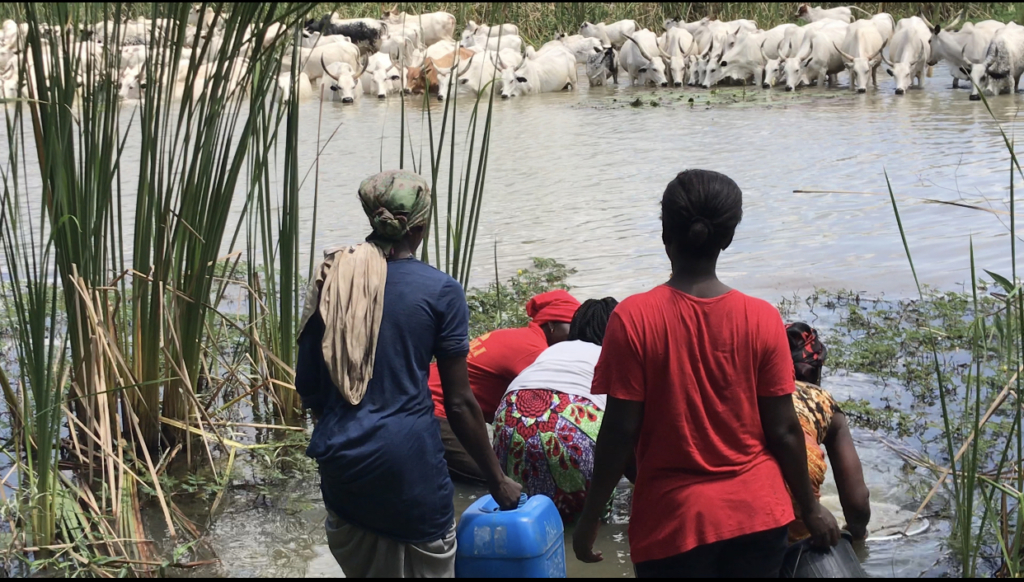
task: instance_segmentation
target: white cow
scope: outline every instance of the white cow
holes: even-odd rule
[[[737,79],[745,82],[751,79],[756,86],[762,86],[764,69],[767,59],[763,48],[770,43],[777,46],[785,30],[773,30],[748,35],[740,39],[735,46],[725,51],[721,58],[709,61],[703,86],[709,88],[727,77]]]
[[[970,100],[981,100],[979,90],[984,90],[989,82],[986,73],[986,59],[988,48],[994,38],[1006,25],[995,21],[984,21],[978,23],[972,28],[971,33],[957,60],[963,63],[960,67],[960,72],[966,75],[971,83],[971,93]],[[994,23],[997,27],[987,23]]]
[[[889,66],[886,71],[894,80],[896,85],[895,93],[900,96],[912,85],[915,79],[919,88],[921,86],[930,55],[930,50],[928,42],[931,36],[931,32],[921,17],[913,16],[899,21],[889,48],[890,59],[882,57],[884,62]]]
[[[850,89],[862,93],[866,92],[869,75],[872,84],[877,88],[877,68],[881,62],[881,54],[887,42],[882,36],[875,25],[870,20],[858,20],[849,26],[845,38],[837,48],[843,58],[846,68],[850,75]]]
[[[311,82],[308,76],[304,72],[300,72],[297,79],[298,89],[298,97],[299,101],[305,101],[311,98],[314,94]],[[278,77],[278,83],[281,93],[281,100],[286,101],[290,98],[292,89],[291,72],[281,73]]]
[[[438,82],[438,100],[443,101],[449,93],[449,84],[456,81],[456,86],[450,89],[474,96],[485,88],[490,88],[488,84],[494,82],[500,85],[495,89],[500,92],[502,81],[502,75],[499,68],[504,64],[498,59],[498,54],[490,51],[484,51],[473,55],[469,58],[453,63],[452,67],[445,69],[440,67],[436,67]]]
[[[986,51],[985,62],[986,92],[995,95],[1006,93],[1013,93],[1017,91],[1020,78],[1024,72],[1024,27],[1010,22],[994,36]]]
[[[840,20],[849,23],[853,22],[853,18],[851,8],[859,11],[870,16],[869,13],[855,6],[843,7],[839,7],[828,9],[824,9],[820,7],[811,7],[807,4],[801,4],[798,9],[797,17],[807,22],[811,23],[826,19],[831,19]]]
[[[505,66],[510,66],[516,68],[521,64],[525,57],[516,50],[504,48],[497,52],[491,52],[483,53],[489,58],[490,58],[499,69]]]
[[[812,30],[805,35],[803,44],[795,57],[786,59],[785,70],[787,91],[795,90],[801,82],[809,84],[816,79],[818,87],[823,87],[827,78],[831,87],[836,85],[838,74],[845,69],[843,58],[836,46],[844,40],[849,24],[839,21],[829,20],[826,25],[817,30]]]
[[[470,20],[467,24],[461,36],[462,42],[472,36],[492,37],[510,35],[519,35],[519,30],[517,26],[513,24],[505,24],[489,26],[480,24]]]
[[[331,101],[339,101],[344,104],[351,104],[362,93],[361,80],[362,71],[358,73],[346,62],[335,62],[328,65],[320,61],[326,77],[321,83],[321,88],[326,87],[330,92],[327,99]]]
[[[578,82],[575,56],[567,49],[562,50],[551,50],[539,55],[533,59],[524,59],[518,68],[507,67],[502,72],[502,84],[501,95],[503,99],[523,95],[576,89]]]
[[[642,86],[651,83],[665,88],[668,84],[665,74],[665,60],[669,58],[658,46],[656,36],[650,30],[644,29],[636,32],[634,36],[627,36],[627,40],[620,53],[621,64],[629,76],[631,85],[639,82]]]
[[[694,56],[697,50],[697,46],[691,33],[682,27],[674,27],[667,30],[660,40],[659,47],[661,51],[669,55],[667,66],[667,80],[676,87],[680,87],[686,80],[687,67],[689,61],[688,57]]]
[[[770,61],[766,65],[765,81],[773,86],[777,83],[785,83],[787,64],[793,67],[789,60],[797,56],[804,43],[805,37],[810,33],[831,25],[845,25],[844,21],[832,19],[824,19],[803,26],[799,26],[786,29],[783,35],[783,39],[776,48],[779,61],[777,66]],[[797,80],[798,84],[805,79]],[[795,66],[799,70],[799,63]]]
[[[409,15],[404,12],[399,12],[393,10],[384,12],[383,19],[389,26],[390,31],[404,23],[414,23],[419,26],[422,32],[421,41],[428,46],[440,40],[453,40],[456,26],[456,19],[452,14],[445,12],[436,12],[417,15]]]
[[[618,61],[616,52],[614,48],[609,46],[609,47],[602,49],[588,57],[586,71],[591,86],[601,86],[606,85],[610,76],[613,84],[617,84]]]
[[[1005,27],[1003,23],[993,20],[987,20],[972,24],[967,22],[958,32],[949,30],[959,19],[962,13],[953,22],[944,26],[934,25],[925,19],[925,24],[931,29],[929,66],[933,66],[943,60],[947,61],[953,78],[953,88],[958,88],[961,80],[971,82],[973,69],[977,66],[976,74],[979,79],[984,76],[984,61],[987,47],[998,31]],[[972,87],[972,98],[979,99],[976,88]]]
[[[896,24],[892,16],[888,13],[883,12],[875,15],[868,20],[873,23],[885,43],[890,42],[894,33]]]
[[[587,37],[577,34],[578,35],[566,36],[555,40],[561,43],[573,53],[578,64],[583,64],[587,63],[590,56],[598,52],[602,52],[603,44],[599,39],[591,37]]]
[[[366,69],[366,76],[362,78],[362,85],[363,93],[368,95],[374,94],[380,99],[385,99],[387,95],[399,92],[401,88],[401,79],[399,70],[393,63],[389,55],[383,52],[378,52],[369,57]]]
[[[332,64],[336,62],[345,62],[354,70],[359,70],[360,48],[353,43],[330,43],[310,50],[308,54],[302,48],[300,60],[302,67],[302,71],[306,73],[312,81],[320,79],[326,72],[323,63]]]
[[[522,51],[522,39],[517,35],[487,36],[477,35],[468,37],[462,41],[462,46],[475,52],[490,51],[494,51],[506,48],[511,48],[515,50]]]
[[[612,46],[621,51],[622,46],[627,42],[628,36],[633,35],[639,28],[635,20],[628,19],[618,21],[610,24],[600,23],[595,24],[588,22],[584,22],[580,27],[579,34],[585,37],[592,38],[596,38],[602,42],[602,46]]]

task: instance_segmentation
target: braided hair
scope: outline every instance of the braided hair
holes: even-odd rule
[[[602,299],[590,299],[583,302],[576,312],[571,322],[568,337],[568,341],[581,340],[601,346],[602,344],[609,317],[618,303],[613,297],[606,297]]]
[[[724,174],[707,170],[692,169],[681,172],[667,186],[662,199],[662,238],[665,245],[674,243],[682,249],[696,256],[709,256],[727,248],[732,241],[737,226],[742,218],[742,192],[736,183]]]
[[[827,353],[825,345],[821,342],[815,329],[802,322],[797,322],[787,325],[786,329],[791,352],[794,362],[796,376],[797,380],[814,384],[820,386],[821,372]]]

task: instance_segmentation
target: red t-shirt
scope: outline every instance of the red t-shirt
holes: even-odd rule
[[[628,298],[617,306],[609,321],[591,392],[626,400],[645,402],[643,421],[636,449],[637,473],[629,530],[631,557],[634,563],[671,557],[701,545],[783,526],[795,518],[779,465],[767,449],[758,411],[757,397],[781,396],[794,392],[794,370],[783,321],[772,305],[734,290],[715,298],[699,299],[665,285]]]
[[[511,382],[549,346],[543,331],[539,325],[531,323],[527,327],[497,330],[480,336],[471,341],[467,361],[469,382],[486,422],[491,423],[500,401]],[[435,361],[430,367],[428,383],[435,406],[435,415],[446,419],[441,383]]]

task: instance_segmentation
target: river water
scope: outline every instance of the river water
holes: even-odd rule
[[[1008,209],[1010,163],[995,122],[982,103],[968,101],[969,90],[952,90],[947,70],[940,65],[922,89],[895,97],[889,78],[879,72],[880,90],[857,96],[844,89],[803,89],[795,93],[732,88],[715,91],[617,87],[524,97],[494,103],[494,128],[472,285],[484,285],[494,277],[494,244],[501,278],[529,265],[529,256],[551,257],[579,271],[570,281],[578,298],[630,295],[665,281],[670,270],[660,242],[659,201],[663,188],[676,172],[688,168],[710,168],[732,176],[744,191],[744,218],[731,248],[722,257],[720,274],[727,284],[772,301],[820,288],[852,288],[872,296],[907,297],[916,293],[882,172],[888,171],[921,282],[945,289],[960,289],[969,276],[968,242],[973,237],[978,267],[1008,272],[1010,243],[1005,216],[924,201],[933,199]],[[312,477],[273,495],[270,505],[253,507],[253,492],[232,490],[203,544],[221,561],[192,574],[239,576],[333,576],[342,574],[327,549],[323,531],[324,509]],[[353,105],[325,104],[320,120],[316,98],[301,107],[300,171],[312,166],[318,125],[324,138],[340,128],[320,159],[320,196],[316,248],[361,240],[368,229],[355,193],[361,180],[384,167],[397,167],[399,104],[392,100],[360,99]],[[874,504],[872,531],[884,534],[907,522],[918,499],[907,492],[905,463],[871,432],[854,431]],[[933,518],[929,530],[908,539],[869,542],[861,554],[872,575],[914,576],[941,573],[947,524]],[[568,557],[569,576],[632,576],[625,522],[604,526],[597,547],[607,557],[600,565],[584,565]],[[875,386],[871,378],[852,375],[825,380],[838,399],[869,398]],[[1017,128],[1018,95],[990,98],[996,118],[1010,136]],[[313,175],[302,189],[300,212],[304,241],[312,230]],[[425,155],[419,103],[408,105],[414,154]],[[461,485],[457,487],[457,514],[484,491]],[[124,162],[126,184],[138,162],[129,140]],[[823,500],[839,514],[834,484],[828,483]],[[443,105],[431,102],[436,124]],[[462,129],[470,104],[461,103]],[[622,508],[616,521],[626,522],[629,512]]]

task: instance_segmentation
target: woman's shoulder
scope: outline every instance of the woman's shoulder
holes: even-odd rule
[[[449,290],[457,290],[462,292],[462,287],[452,276],[427,263],[414,258],[388,262],[389,277],[395,276],[402,277],[414,277],[420,286],[433,287]]]

